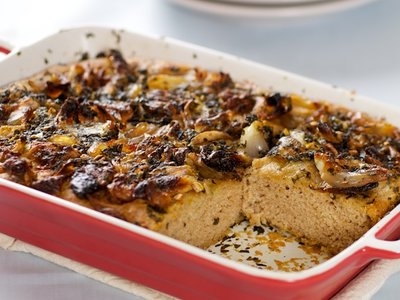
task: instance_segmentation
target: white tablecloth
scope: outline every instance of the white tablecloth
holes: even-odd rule
[[[280,20],[261,20],[237,19],[205,14],[178,7],[162,0],[118,0],[114,1],[96,0],[40,1],[14,0],[1,2],[0,11],[0,38],[6,39],[18,45],[28,44],[59,28],[80,25],[105,25],[161,35],[169,36],[220,50],[350,89],[384,102],[400,105],[399,94],[400,72],[400,0],[380,0],[362,7],[332,15]],[[99,283],[90,279],[27,254],[0,250],[0,299],[133,299],[130,294]],[[397,299],[400,292],[400,272],[389,278],[373,298],[378,299]],[[383,268],[390,273],[396,269],[395,263],[386,262],[375,268]],[[353,286],[349,295],[355,298],[351,291],[356,291],[357,286]],[[361,282],[367,282],[367,276]]]

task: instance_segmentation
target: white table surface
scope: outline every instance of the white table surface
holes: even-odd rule
[[[182,8],[161,0],[100,0],[41,1],[3,0],[0,6],[0,39],[6,39],[17,45],[24,45],[34,41],[59,28],[80,25],[104,25],[173,37],[230,53],[353,90],[384,102],[400,105],[400,0],[378,0],[368,5],[331,15],[281,20],[264,20],[236,19],[197,12]],[[132,295],[96,282],[83,276],[27,254],[8,252],[0,249],[0,299],[135,299]],[[398,299],[400,292],[400,272],[391,277],[373,299]]]

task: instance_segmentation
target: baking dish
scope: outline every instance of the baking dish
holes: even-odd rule
[[[90,265],[182,298],[280,298],[285,299],[318,297],[325,298],[333,295],[375,258],[400,258],[400,244],[396,240],[400,234],[400,206],[394,209],[365,235],[347,249],[325,262],[313,268],[295,273],[285,273],[260,270],[223,258],[170,238],[63,200],[11,182],[0,180],[0,231],[16,238],[83,263]],[[399,110],[328,85],[221,53],[162,37],[151,37],[115,29],[87,27],[62,31],[26,48],[12,51],[7,58],[0,63],[0,86],[33,74],[49,65],[79,60],[83,54],[92,56],[108,48],[119,48],[126,57],[135,55],[146,58],[155,58],[190,64],[212,69],[220,69],[231,74],[237,80],[247,79],[262,87],[284,92],[291,92],[315,99],[324,99],[366,112],[377,117],[384,117],[399,126],[397,119]]]

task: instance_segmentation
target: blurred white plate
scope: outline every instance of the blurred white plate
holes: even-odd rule
[[[306,1],[298,0],[283,0],[281,1],[275,0],[198,0],[170,0],[180,5],[193,9],[209,13],[236,17],[259,18],[266,18],[288,17],[303,16],[320,15],[352,8],[372,1],[374,0],[310,0]]]
[[[337,1],[335,0],[214,0],[214,2],[232,3],[241,4],[248,4],[252,5],[252,4],[273,5],[281,5],[306,4],[318,2],[328,2]]]

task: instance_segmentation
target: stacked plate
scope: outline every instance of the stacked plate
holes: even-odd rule
[[[206,12],[223,15],[250,17],[287,17],[324,14],[342,10],[354,7],[371,1],[373,0],[173,0],[174,2],[187,7]]]

